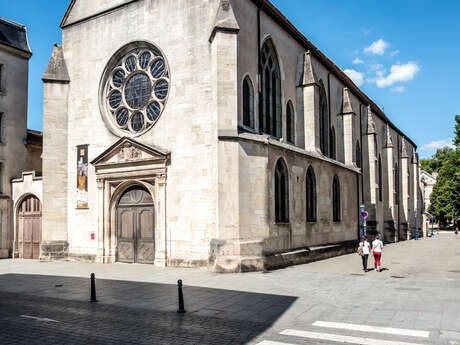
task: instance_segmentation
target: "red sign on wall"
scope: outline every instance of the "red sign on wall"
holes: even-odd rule
[[[91,240],[95,240],[95,233],[91,233]]]

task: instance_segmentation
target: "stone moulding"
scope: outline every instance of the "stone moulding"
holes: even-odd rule
[[[66,241],[49,241],[47,242],[42,242],[40,245],[40,261],[66,260],[68,257],[68,251],[69,243]]]
[[[301,57],[302,64],[301,69],[302,70],[301,77],[298,84],[299,87],[305,87],[313,85],[316,86],[320,86],[319,81],[318,77],[317,77],[313,67],[311,54],[310,51],[306,51]]]
[[[355,115],[356,114],[353,108],[353,103],[352,105],[349,89],[345,87],[344,89],[343,87],[343,98],[341,115],[351,114]]]
[[[231,5],[229,0],[221,0],[219,6],[211,33],[209,38],[209,42],[212,43],[217,32],[238,33],[240,29],[236,19]]]
[[[63,47],[55,43],[53,48],[52,55],[50,59],[46,70],[42,77],[43,82],[68,83],[70,82],[70,80],[68,72],[63,53]]]

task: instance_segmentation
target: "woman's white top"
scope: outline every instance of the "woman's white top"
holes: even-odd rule
[[[372,242],[372,247],[374,252],[382,252],[383,246],[383,242],[377,239]]]
[[[370,243],[367,241],[365,241],[362,246],[363,253],[364,255],[368,255],[370,252]]]

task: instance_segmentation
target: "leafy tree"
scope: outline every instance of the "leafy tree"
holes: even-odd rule
[[[433,189],[430,199],[431,204],[428,211],[433,214],[439,223],[444,226],[451,222],[460,218],[460,115],[455,116],[456,123],[455,128],[456,137],[452,141],[456,145],[455,149],[448,148],[438,149],[431,159],[428,159],[421,163],[424,170],[427,169],[438,172],[437,181]]]
[[[431,174],[434,172],[432,167],[433,159],[429,159],[431,158],[427,159],[420,159],[420,161],[421,169]]]
[[[455,133],[454,131],[455,136],[453,140],[453,142],[457,149],[460,149],[460,115],[456,115],[455,118],[456,123],[455,126]]]
[[[420,162],[422,169],[428,172],[429,173],[438,172],[442,165],[446,160],[449,154],[453,151],[455,151],[453,149],[448,147],[443,147],[445,148],[439,149],[437,150],[435,154],[431,158],[427,159],[421,159]]]

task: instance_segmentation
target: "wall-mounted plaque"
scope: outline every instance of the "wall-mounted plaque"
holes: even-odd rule
[[[78,145],[77,148],[77,209],[88,209],[88,145]]]

